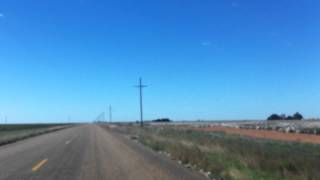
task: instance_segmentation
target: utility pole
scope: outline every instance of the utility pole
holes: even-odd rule
[[[112,121],[112,106],[110,104],[109,109],[109,123],[113,122]]]
[[[143,127],[143,91],[142,93],[143,88],[147,87],[147,86],[142,84],[142,79],[140,76],[139,81],[139,85],[135,86],[138,88],[139,88],[140,100],[140,126]]]

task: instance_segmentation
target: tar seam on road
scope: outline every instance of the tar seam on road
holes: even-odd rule
[[[48,159],[45,159],[41,161],[32,168],[32,172],[35,172],[39,170],[43,165],[47,163]]]

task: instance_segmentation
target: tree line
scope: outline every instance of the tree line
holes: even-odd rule
[[[284,114],[281,115],[275,114],[270,115],[267,120],[301,120],[305,118],[298,112],[296,112],[296,113],[291,116],[292,115],[287,116]]]

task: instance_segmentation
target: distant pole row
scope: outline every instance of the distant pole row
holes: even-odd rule
[[[7,124],[8,118],[6,115],[4,116],[3,117],[3,124]],[[0,117],[0,122],[1,120],[1,115]]]
[[[143,127],[143,117],[144,119],[143,114],[143,88],[148,87],[145,85],[143,85],[142,80],[142,78],[139,78],[139,82],[138,82],[139,84],[134,87],[139,88],[139,96],[140,112],[140,126]],[[113,106],[109,105],[109,123],[112,123],[113,117],[112,107]]]
[[[111,124],[112,120],[112,106],[110,104],[109,109],[109,121]]]

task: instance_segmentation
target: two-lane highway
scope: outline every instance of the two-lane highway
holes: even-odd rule
[[[182,179],[203,179],[202,176],[193,173],[170,160],[162,157],[143,147],[112,132],[110,132],[95,125],[84,125],[32,138],[6,146],[0,147],[0,180],[79,180],[114,180],[112,179],[124,180],[128,179],[133,180],[144,180],[161,179],[165,180]]]

